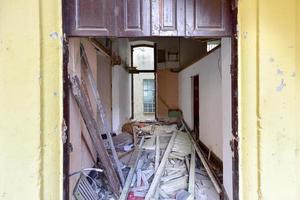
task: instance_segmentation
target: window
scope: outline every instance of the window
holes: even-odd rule
[[[154,79],[144,79],[143,82],[144,97],[143,101],[144,113],[154,113],[155,111],[155,92]]]
[[[211,51],[212,50],[221,44],[221,41],[219,40],[214,40],[212,41],[208,41],[207,44],[207,52]]]
[[[152,47],[143,46],[141,47],[134,47],[133,50],[133,62],[134,66],[132,67],[137,67],[137,70],[154,70],[154,48]]]

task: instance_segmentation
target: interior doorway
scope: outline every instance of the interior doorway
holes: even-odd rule
[[[156,116],[156,78],[155,45],[136,45],[131,47],[131,66],[133,69],[131,76],[132,94],[132,100],[131,98],[132,104],[131,108],[132,110],[132,119],[147,120],[145,121],[151,120],[155,120]]]
[[[196,138],[197,139],[199,139],[199,75],[197,75],[192,77],[193,91],[193,123],[194,121],[193,126]]]

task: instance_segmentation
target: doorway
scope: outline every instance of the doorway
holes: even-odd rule
[[[132,93],[132,97],[131,99],[132,103],[131,107],[132,111],[132,119],[145,120],[155,120],[156,116],[156,69],[155,54],[156,56],[155,49],[155,45],[136,45],[131,47],[131,66],[133,69],[131,76]]]
[[[197,75],[192,77],[193,91],[193,126],[195,134],[197,141],[199,138],[199,75]]]

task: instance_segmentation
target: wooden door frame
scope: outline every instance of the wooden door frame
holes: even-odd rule
[[[192,111],[193,127],[193,132],[196,134],[194,135],[197,140],[200,140],[200,132],[199,128],[200,124],[200,111],[199,113],[200,105],[199,100],[200,100],[199,83],[199,74],[198,74],[191,76],[192,92]],[[198,128],[198,133],[196,133],[195,128],[196,127],[195,122],[195,78],[198,77],[198,126],[197,130]]]
[[[157,119],[157,83],[156,85],[157,77],[157,73],[156,75],[157,69],[157,47],[156,43],[152,44],[154,45],[144,44],[131,45],[131,49],[130,53],[131,59],[131,67],[133,67],[133,49],[137,47],[149,47],[153,48],[154,54],[154,70],[138,70],[139,73],[153,73],[154,75],[154,82],[155,92],[154,96],[155,102],[155,119]],[[135,74],[131,74],[131,119],[134,119],[134,82],[133,75]]]
[[[238,9],[237,5],[237,1],[231,1],[232,12],[231,21],[232,25],[231,48],[232,46],[231,63],[231,86],[232,88],[231,93],[232,115],[232,132],[233,140],[231,141],[231,145],[233,153],[232,165],[233,191],[233,200],[239,200],[239,154],[238,149],[239,145],[238,120],[238,50],[237,27],[237,13]],[[69,107],[68,109],[69,101],[68,91],[69,89],[67,84],[68,76],[68,66],[69,58],[68,41],[68,37],[66,37],[63,42],[63,81],[64,79],[63,88],[64,93],[63,100],[63,107],[64,127],[69,127]],[[63,188],[63,195],[64,199],[69,199],[69,180],[67,175],[69,174],[69,153],[72,148],[71,144],[69,142],[69,136],[70,134],[68,128],[64,132],[66,140],[63,145]],[[156,45],[154,45],[155,49],[154,53],[155,55],[155,70],[153,71],[155,75],[155,106],[157,109],[157,102],[156,95],[157,89],[156,80],[157,58],[157,50]],[[155,116],[157,119],[157,110],[155,110]],[[133,96],[133,83],[132,85],[132,98]],[[133,109],[132,111],[132,117],[133,115]]]
[[[232,134],[234,139],[231,141],[231,145],[233,152],[232,166],[233,166],[232,172],[233,182],[233,200],[239,200],[239,158],[238,145],[239,147],[238,138],[238,94],[237,96],[238,88],[238,50],[236,34],[236,29],[235,34],[232,38],[231,42],[232,48],[232,53],[231,57],[232,61],[231,66],[231,77],[232,89],[231,93],[232,109]],[[64,81],[63,88],[64,93],[63,102],[63,109],[64,121],[65,127],[69,127],[69,107],[68,109],[69,101],[68,91],[69,89],[67,84],[68,76],[68,60],[69,56],[68,45],[68,38],[66,38],[63,45],[64,49],[63,58],[63,77]],[[69,199],[69,178],[65,175],[69,174],[69,166],[70,162],[69,153],[72,147],[69,141],[69,136],[70,134],[68,128],[64,131],[66,138],[66,140],[63,145],[63,171],[64,175],[63,180],[63,186],[64,188],[63,193],[64,199]],[[155,74],[155,107],[157,107],[157,101],[156,97],[157,89],[156,79],[157,59],[156,45],[152,46],[150,47],[155,47],[154,51],[155,57],[155,70],[149,71]],[[155,117],[157,120],[157,110],[155,110]],[[133,97],[133,83],[132,86],[132,99]],[[133,108],[132,110],[132,117],[133,115]]]
[[[238,0],[232,0],[231,3],[232,10],[232,14],[231,19],[232,27],[231,48],[231,93],[232,115],[232,136],[233,138],[231,142],[231,147],[233,152],[232,165],[233,196],[233,200],[239,200],[239,144],[239,133],[238,126],[239,122],[238,117],[238,67],[239,69],[238,62],[238,34],[237,30],[238,18]]]

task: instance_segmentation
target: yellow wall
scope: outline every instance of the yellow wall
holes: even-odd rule
[[[61,199],[62,191],[62,147],[61,143],[62,109],[62,44],[61,39],[62,31],[61,0],[42,1],[32,0],[21,1],[1,0],[0,13],[0,125],[0,200],[28,199],[32,200],[39,199]]]
[[[299,0],[261,0],[253,1],[239,0],[239,7],[239,85],[239,126],[241,143],[240,154],[240,190],[240,197],[245,200],[264,199],[272,200],[281,199],[295,200],[300,198],[299,172],[300,124],[299,114],[300,94],[300,59],[300,30],[300,19],[299,15],[300,9]]]

